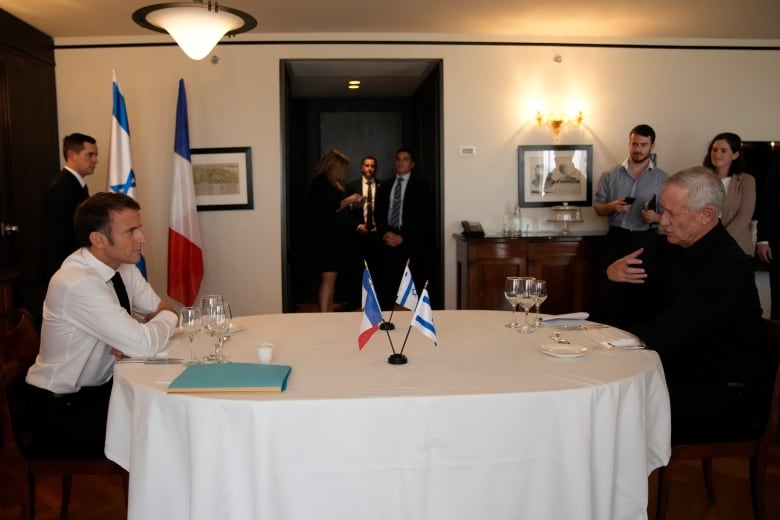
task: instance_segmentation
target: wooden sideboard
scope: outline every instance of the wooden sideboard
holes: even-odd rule
[[[590,310],[596,294],[598,280],[597,265],[603,235],[545,235],[516,237],[488,236],[481,238],[465,238],[456,233],[457,249],[457,303],[458,309],[511,309],[503,295],[505,279],[510,276],[530,276],[548,281],[548,298],[542,305],[543,313],[556,314]]]

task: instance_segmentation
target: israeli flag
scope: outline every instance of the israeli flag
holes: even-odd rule
[[[412,310],[416,308],[418,301],[418,297],[412,277],[412,275],[407,263],[397,293],[396,303],[407,309]]]
[[[431,305],[427,289],[428,288],[424,288],[417,306],[414,311],[412,319],[411,326],[417,329],[425,336],[433,342],[434,346],[438,345],[436,334]]]
[[[107,190],[117,193],[122,193],[135,199],[136,178],[132,166],[129,125],[125,101],[119,85],[115,71],[113,71],[113,109],[109,153],[108,182]],[[147,275],[145,260],[142,254],[140,261],[136,264],[145,279]]]

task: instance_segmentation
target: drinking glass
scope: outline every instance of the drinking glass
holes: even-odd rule
[[[520,332],[525,332],[529,333],[534,332],[535,327],[528,322],[528,315],[530,310],[536,302],[536,279],[532,277],[520,277],[517,295],[518,295],[518,302],[525,314],[524,324],[517,329]]]
[[[194,347],[194,342],[198,332],[201,327],[201,316],[200,309],[195,307],[185,307],[180,310],[179,316],[180,320],[179,322],[181,329],[188,337],[190,345],[190,355],[189,360],[185,362],[185,365],[197,364],[200,362],[195,358]]]
[[[222,295],[212,294],[210,295],[205,295],[201,296],[200,303],[201,327],[204,332],[213,338],[214,338],[214,334],[209,325],[209,318],[211,311],[211,307],[217,303],[223,301]],[[215,342],[212,352],[205,357],[203,361],[214,361],[217,359],[216,344]]]
[[[225,341],[229,340],[229,334],[232,322],[232,315],[230,307],[226,301],[221,301],[214,304],[210,307],[210,312],[208,320],[209,327],[216,339],[215,362],[219,363],[223,363],[227,362],[224,356],[223,350]]]
[[[505,284],[504,294],[507,301],[512,307],[512,320],[504,326],[512,328],[517,328],[521,326],[515,319],[515,313],[518,302],[517,296],[520,278],[518,277],[507,277]]]
[[[543,302],[547,299],[547,284],[545,280],[541,280],[537,279],[535,283],[536,285],[536,300],[535,304],[536,308],[536,314],[535,327],[542,327],[542,322],[540,316],[540,307]]]

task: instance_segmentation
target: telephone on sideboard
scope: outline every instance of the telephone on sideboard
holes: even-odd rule
[[[479,222],[470,222],[465,220],[461,222],[463,230],[461,235],[466,238],[481,238],[485,236],[484,230]]]

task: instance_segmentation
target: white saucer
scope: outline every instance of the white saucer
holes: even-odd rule
[[[548,344],[541,347],[541,351],[545,354],[554,357],[564,358],[579,357],[585,356],[589,353],[589,349],[587,347],[570,344]]]

